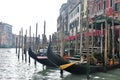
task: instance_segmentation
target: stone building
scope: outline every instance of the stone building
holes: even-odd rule
[[[120,20],[120,0],[114,0],[114,4],[115,2],[114,7],[115,7],[114,12],[114,18]]]
[[[11,47],[12,45],[12,25],[5,23],[0,22],[0,47]]]
[[[120,30],[116,29],[117,28],[119,28],[120,20],[120,0],[67,0],[67,3],[65,3],[61,6],[60,10],[60,14],[57,20],[57,38],[59,43],[62,39],[61,40],[61,35],[63,35],[63,38],[65,43],[64,45],[68,42],[70,44],[72,43],[73,48],[76,50],[80,46],[84,45],[85,48],[85,41],[86,31],[88,28],[88,32],[89,42],[90,46],[97,46],[99,47],[103,44],[100,44],[100,42],[102,43],[102,37],[104,37],[104,35],[101,29],[105,29],[105,17],[107,17],[108,25],[109,26],[110,26],[112,30],[112,26],[114,25],[115,27],[116,33],[117,35],[119,31]],[[96,20],[99,25],[94,25],[95,24],[92,24],[96,22]],[[113,24],[112,21],[113,17],[115,19]],[[91,43],[94,42],[91,40],[94,40],[95,43]],[[117,40],[118,36],[118,34],[117,37],[115,40]],[[87,9],[88,11],[88,16],[87,13]],[[88,21],[88,25],[86,24]],[[81,42],[82,44],[82,45],[80,44]],[[91,36],[94,35],[93,37]],[[92,28],[93,25],[93,29]],[[111,38],[110,36],[109,38]],[[111,45],[113,45],[112,43]],[[112,34],[113,36],[113,33]],[[115,36],[116,38],[116,35]]]

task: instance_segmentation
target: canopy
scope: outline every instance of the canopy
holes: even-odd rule
[[[112,23],[113,18],[111,17],[107,17],[102,15],[100,16],[99,17],[95,19],[93,23],[95,24],[104,23],[106,19],[108,23]],[[114,24],[116,25],[120,25],[120,21],[116,19],[114,19]]]

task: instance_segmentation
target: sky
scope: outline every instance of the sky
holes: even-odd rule
[[[47,37],[53,33],[57,31],[57,19],[59,15],[59,10],[62,4],[67,2],[67,0],[0,0],[0,22],[7,23],[13,26],[12,29],[12,31],[13,33],[18,35],[20,30],[21,30],[22,27],[23,29],[23,34],[25,34],[26,29],[29,33],[29,29],[30,25],[31,27],[32,36],[34,32],[35,35],[36,29],[36,23],[38,23],[38,35],[39,33],[41,37],[43,33],[44,23],[45,20],[46,22],[46,33]]]

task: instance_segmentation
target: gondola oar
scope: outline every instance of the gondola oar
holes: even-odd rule
[[[60,69],[64,70],[65,69],[77,63],[78,61],[74,62],[73,62],[66,64],[60,65]]]

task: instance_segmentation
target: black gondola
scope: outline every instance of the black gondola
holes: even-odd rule
[[[28,53],[30,57],[31,57],[40,63],[47,66],[48,67],[56,67],[54,63],[52,63],[49,59],[48,61],[48,57],[45,55],[48,53],[43,53],[41,52],[37,53],[37,54],[32,51],[31,48],[29,48]]]
[[[64,70],[69,72],[73,74],[86,74],[87,72],[87,63],[82,63],[76,62],[72,64],[72,62],[66,61],[58,54],[53,52],[51,47],[49,44],[47,55],[49,60],[56,64],[58,68],[59,67],[62,65],[67,65],[67,64],[70,66],[65,67]],[[90,70],[90,73],[101,72],[103,72],[105,68],[104,66],[96,65],[91,65],[89,66]],[[116,65],[108,66],[106,66],[106,69],[109,70],[119,67],[119,64]]]

